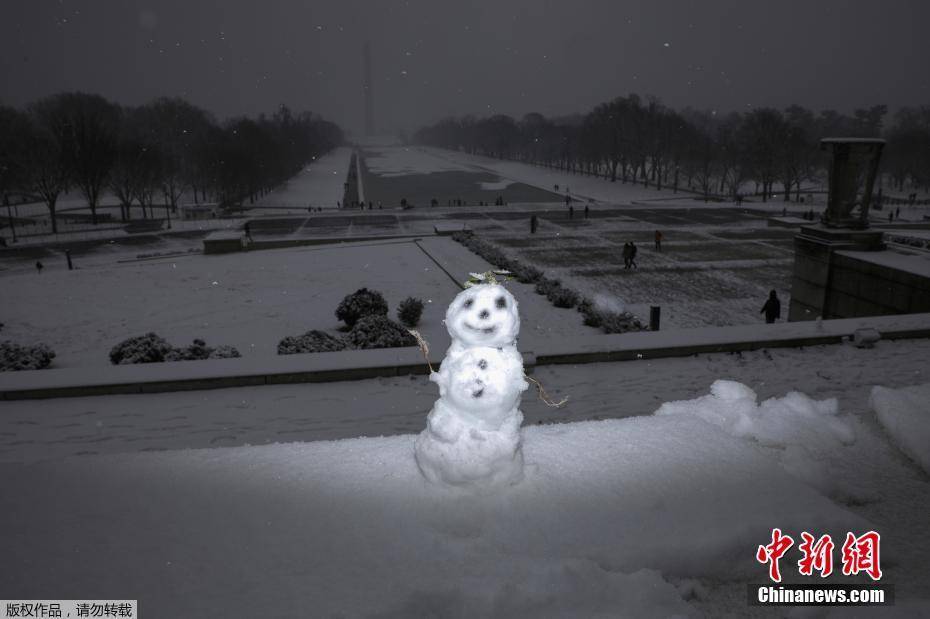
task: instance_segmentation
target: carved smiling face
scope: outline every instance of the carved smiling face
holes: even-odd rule
[[[457,295],[447,310],[445,322],[450,336],[468,346],[480,346],[499,347],[513,343],[518,335],[520,324],[517,303],[512,294],[502,286],[497,284],[482,284],[465,289]]]
[[[467,411],[482,419],[491,420],[497,415],[508,411],[518,404],[521,392],[528,386],[523,376],[522,364],[502,353],[496,348],[476,347],[467,350],[461,355],[443,363],[441,377],[437,377],[441,387],[441,393],[452,407],[460,411]]]

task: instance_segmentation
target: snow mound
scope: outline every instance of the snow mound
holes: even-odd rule
[[[838,407],[836,398],[819,401],[814,400],[799,392],[789,392],[785,397],[768,399],[758,405],[756,393],[744,384],[727,380],[717,380],[711,385],[710,394],[693,400],[665,403],[656,411],[655,415],[694,415],[722,429],[733,436],[741,438],[750,438],[765,446],[782,447],[797,445],[816,451],[826,447],[830,449],[855,442],[855,434],[849,425],[837,417]]]
[[[872,389],[870,403],[879,421],[901,450],[930,474],[930,383],[906,388],[894,389],[877,386]]]
[[[690,415],[666,415],[524,428],[525,480],[493,494],[463,495],[425,481],[414,462],[414,435],[312,443],[83,457],[26,466],[0,465],[0,520],[6,559],[0,567],[0,587],[26,599],[48,593],[78,600],[92,590],[129,591],[145,603],[152,616],[281,616],[310,609],[315,616],[604,616],[659,617],[696,615],[666,578],[763,578],[753,553],[776,526],[788,531],[813,530],[838,536],[871,526],[783,472],[760,448]]]
[[[664,403],[654,414],[658,416],[690,416],[699,418],[721,429],[731,436],[751,441],[769,449],[770,455],[780,462],[787,472],[832,498],[845,501],[862,501],[871,498],[832,473],[830,458],[841,448],[855,443],[856,435],[850,424],[838,417],[838,404],[835,398],[817,401],[800,392],[790,392],[783,397],[771,398],[760,403],[755,392],[746,385],[731,380],[717,380],[710,386],[710,394],[691,400]]]

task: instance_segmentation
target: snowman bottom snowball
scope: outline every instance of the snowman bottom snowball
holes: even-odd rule
[[[512,485],[523,479],[523,456],[521,446],[522,439],[520,429],[523,419],[522,413],[518,411],[508,417],[500,427],[494,430],[483,429],[470,423],[441,400],[436,402],[430,414],[427,428],[417,437],[415,444],[415,456],[418,467],[427,480],[435,484],[466,488],[483,488]]]

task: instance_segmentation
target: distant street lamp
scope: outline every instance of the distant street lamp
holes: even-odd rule
[[[168,192],[166,187],[163,187],[163,197],[164,195],[163,201],[165,209],[167,222],[167,229],[171,229],[170,209],[169,208]]]
[[[15,231],[14,220],[12,213],[12,208],[8,201],[6,205],[8,212],[9,223],[12,235],[12,243],[16,243],[17,241],[16,235]]]

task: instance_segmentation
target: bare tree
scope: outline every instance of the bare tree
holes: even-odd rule
[[[28,139],[28,126],[29,120],[24,113],[14,108],[4,106],[0,106],[0,193],[4,205],[9,205],[9,194],[16,190],[22,190],[26,181],[23,166],[22,153],[24,140]]]
[[[29,192],[40,195],[48,208],[52,232],[57,233],[57,214],[56,210],[58,198],[70,187],[72,178],[69,159],[63,151],[60,141],[42,121],[42,111],[37,111],[24,126],[21,138],[22,149],[20,154],[23,165],[23,185]]]
[[[116,156],[116,138],[118,127],[118,108],[99,95],[76,92],[52,95],[41,100],[34,105],[35,112],[41,123],[56,142],[60,152],[70,170],[71,177],[86,199],[90,209],[93,223],[97,224],[97,208],[102,190],[105,186],[107,178]]]
[[[771,194],[772,186],[780,171],[781,164],[784,159],[784,144],[787,128],[781,113],[777,110],[769,108],[761,108],[748,113],[745,117],[739,133],[739,140],[743,155],[750,166],[754,178],[761,183],[764,203]]]

